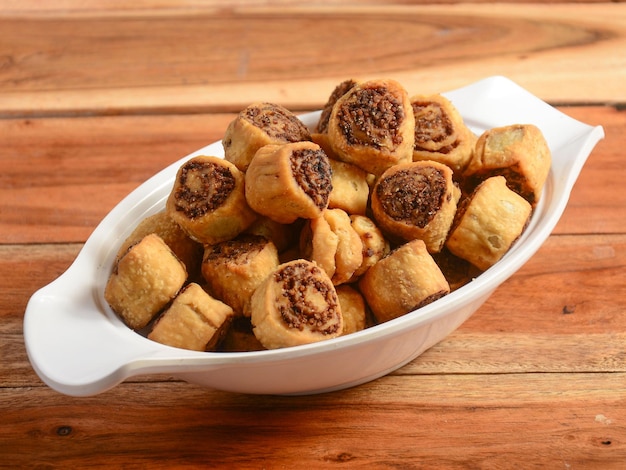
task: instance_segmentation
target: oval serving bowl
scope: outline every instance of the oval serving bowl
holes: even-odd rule
[[[27,305],[24,321],[24,335],[28,356],[35,371],[48,386],[66,395],[87,396],[104,392],[132,376],[165,372],[185,381],[227,391],[261,394],[311,394],[343,389],[373,380],[401,367],[446,337],[475,312],[497,287],[519,269],[540,247],[550,234],[564,211],[573,186],[589,154],[604,134],[602,127],[586,125],[561,113],[506,78],[495,76],[444,94],[454,103],[471,129],[478,135],[488,128],[517,123],[533,123],[542,130],[552,152],[552,166],[540,201],[524,234],[501,260],[474,280],[439,300],[396,319],[347,336],[312,344],[282,349],[250,352],[197,352],[174,348],[154,342],[129,329],[111,310],[104,299],[103,292],[119,246],[142,219],[163,209],[177,170],[184,161],[196,155],[224,156],[221,141],[211,144],[176,162],[152,177],[121,201],[102,221],[89,238],[74,262],[60,277],[34,294]],[[312,126],[317,122],[319,111],[300,116],[305,124]]]

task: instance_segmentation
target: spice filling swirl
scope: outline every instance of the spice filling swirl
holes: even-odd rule
[[[304,140],[310,140],[310,133],[304,124],[295,116],[290,114],[282,108],[271,103],[264,103],[258,106],[251,106],[246,109],[243,117],[255,126],[261,129],[271,138],[279,141],[288,142],[296,142]]]
[[[192,220],[201,217],[223,205],[236,186],[236,181],[229,168],[210,162],[189,161],[181,168],[178,186],[175,193],[175,207],[177,211],[184,213],[186,217]]]
[[[401,101],[385,87],[379,86],[359,89],[354,89],[344,100],[337,112],[342,134],[348,143],[372,147],[376,149],[381,149],[390,146],[394,148],[402,143],[403,137],[400,131],[400,125],[405,118],[404,108]]]
[[[277,300],[277,308],[282,320],[289,328],[301,331],[305,329],[325,335],[336,334],[341,326],[339,305],[337,296],[333,287],[320,276],[321,272],[317,266],[302,262],[285,266],[274,274],[274,280],[281,285],[282,297]]]
[[[425,103],[417,102],[412,104],[414,114],[416,123],[415,128],[415,149],[432,151],[435,150],[445,154],[450,152],[459,145],[453,123],[439,103],[429,102]]]
[[[408,222],[423,229],[435,216],[442,206],[446,192],[446,179],[442,172],[435,168],[425,167],[418,172],[406,170],[399,171],[380,180],[376,188],[377,194],[385,213],[395,220]]]
[[[327,206],[330,193],[332,189],[332,170],[327,155],[320,149],[316,149],[302,148],[304,149],[294,149],[290,156],[291,171],[297,183],[318,208],[322,209]]]

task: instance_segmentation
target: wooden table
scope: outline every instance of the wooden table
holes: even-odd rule
[[[624,151],[626,144],[626,4],[621,2],[485,3],[373,1],[364,6],[356,2],[243,1],[145,0],[138,2],[8,0],[0,3],[0,376],[0,466],[43,468],[111,467],[288,469],[293,468],[624,468],[626,460],[626,206]],[[93,229],[114,205],[149,176],[190,152],[220,138],[235,113],[252,100],[275,101],[299,113],[321,107],[334,85],[345,78],[396,78],[412,91],[442,92],[491,75],[505,75],[574,118],[605,128],[606,138],[595,148],[579,178],[564,216],[541,250],[452,335],[400,370],[365,385],[339,392],[307,397],[248,396],[201,388],[164,376],[140,377],[93,398],[64,397],[43,384],[31,369],[24,348],[21,321],[31,293],[58,277],[70,264]]]

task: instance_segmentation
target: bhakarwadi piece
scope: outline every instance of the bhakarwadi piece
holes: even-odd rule
[[[316,127],[316,132],[323,134],[327,133],[328,129],[328,124],[332,110],[337,100],[343,96],[357,84],[357,81],[353,79],[348,79],[341,82],[335,87],[321,111],[320,118]]]
[[[431,161],[419,161],[396,165],[388,170],[378,179],[372,192],[371,206],[373,215],[378,225],[386,235],[400,238],[405,241],[422,238],[431,254],[441,250],[453,220],[461,193],[457,185],[453,182],[451,169],[443,164]]]
[[[223,352],[237,352],[258,351],[266,349],[263,346],[254,335],[249,317],[239,317],[235,316],[223,339],[219,344],[218,351]]]
[[[278,252],[273,242],[261,236],[243,234],[234,239],[211,245],[206,245],[201,270],[210,292],[217,298],[232,307],[237,315],[249,316],[248,305],[253,292],[260,284],[279,264]]]
[[[551,153],[547,143],[540,129],[534,125],[528,124],[516,124],[486,130],[477,140],[473,155],[463,175],[471,188],[475,187],[480,182],[492,176],[500,175],[505,177],[509,187],[528,201],[533,207],[538,203],[551,166]]]
[[[265,348],[274,349],[311,343],[341,336],[343,329],[343,317],[335,288],[327,274],[314,263],[303,259],[299,259],[280,265],[256,290],[251,299],[251,318],[254,334]]]
[[[203,244],[213,244],[233,238],[248,228],[258,215],[247,205],[244,188],[244,174],[231,163],[220,158],[212,156],[197,156],[182,164],[177,173],[173,188],[169,195],[166,205],[168,215],[185,230],[190,237]]]
[[[423,241],[418,239],[406,243],[393,251],[370,268],[359,280],[358,286],[377,321],[381,323],[396,318],[430,303],[449,293],[450,288],[442,272],[428,251]]]
[[[360,237],[353,227],[349,215],[341,209],[326,209],[322,216],[328,223],[331,229],[337,236],[338,241],[337,248],[335,255],[335,271],[331,278],[334,285],[340,285],[350,280],[357,269],[361,267],[363,260],[363,245]]]
[[[164,241],[184,264],[189,275],[198,272],[202,260],[203,252],[203,246],[192,239],[186,233],[164,210],[141,220],[140,222],[131,234],[125,239],[118,252],[117,259],[119,260],[126,252],[130,247],[138,242],[150,233],[154,233],[161,237]]]
[[[341,308],[343,319],[343,330],[342,335],[346,335],[352,333],[365,329],[367,322],[367,309],[365,301],[363,297],[359,291],[348,284],[344,284],[336,287],[336,291]]]
[[[352,227],[361,239],[362,245],[362,254],[363,260],[360,267],[354,272],[352,277],[349,282],[354,281],[363,274],[378,261],[388,254],[390,250],[390,244],[376,225],[369,217],[352,213],[350,216]]]
[[[233,310],[227,305],[212,297],[196,283],[191,283],[186,286],[157,320],[147,338],[152,340],[167,345],[184,349],[199,351],[211,351],[216,348],[227,331],[233,316]]]
[[[501,176],[496,176],[487,179],[477,187],[475,191],[460,206],[448,239],[445,246],[455,255],[468,261],[481,270],[486,270],[501,259],[523,232],[527,225],[532,211],[531,204],[507,186],[505,178]]]
[[[340,160],[354,164],[369,173],[379,175],[395,164],[412,161],[415,121],[408,94],[397,81],[386,79],[359,82],[339,99],[333,107],[328,125],[328,135],[329,143]]]
[[[329,195],[332,189],[332,172],[328,157],[318,145],[312,142],[298,142],[289,144],[275,145],[267,145],[258,150],[251,162],[245,175],[245,196],[250,207],[260,214],[280,223],[289,224],[300,218],[307,219],[319,217],[328,204]]]
[[[342,209],[350,214],[358,214],[365,215],[369,198],[369,194],[368,173],[353,164],[346,163],[338,160],[329,159],[332,170],[332,190],[329,197],[328,207]]]
[[[262,102],[257,102],[249,105],[230,123],[225,132],[222,142],[226,159],[236,165],[240,170],[245,172],[250,162],[259,148],[269,144],[278,144],[311,140],[310,131],[291,111],[277,104]]]
[[[298,242],[298,237],[302,224],[300,219],[291,224],[282,224],[272,220],[268,217],[263,216],[259,216],[255,222],[247,229],[245,233],[249,234],[262,236],[272,241],[280,254]]]
[[[483,272],[466,260],[459,257],[453,254],[445,247],[438,253],[432,254],[433,258],[446,278],[450,287],[451,292],[456,290],[461,287],[470,282]]]
[[[308,220],[303,227],[300,234],[299,247],[299,254],[304,258],[315,263],[332,279],[336,270],[336,255],[339,243],[339,236],[331,227],[328,221],[325,217],[321,216],[317,218]]]
[[[462,117],[454,105],[442,95],[436,94],[432,95],[417,95],[410,98],[415,120],[415,141],[413,151],[413,161],[428,160],[437,161],[447,165],[455,172],[461,172],[466,166],[472,155],[476,138],[470,129],[466,126]]]
[[[166,243],[157,234],[150,234],[128,249],[125,253],[115,264],[106,286],[104,294],[106,300],[114,312],[118,314],[129,327],[136,330],[143,328],[175,297],[187,279],[187,273],[184,265],[176,256]]]

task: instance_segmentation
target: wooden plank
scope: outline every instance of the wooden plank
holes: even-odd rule
[[[16,243],[83,242],[100,221],[121,199],[152,175],[191,152],[220,139],[233,114],[213,115],[197,115],[115,116],[80,118],[11,119],[0,120],[0,182],[0,199],[4,208],[0,213],[0,243]],[[561,221],[556,228],[555,233],[626,233],[626,219],[621,215],[626,204],[626,193],[621,190],[624,169],[621,154],[623,143],[618,136],[626,134],[626,118],[624,113],[611,107],[565,107],[565,112],[587,123],[604,125],[607,136],[593,152],[585,166]]]
[[[12,467],[35,466],[79,467],[101,464],[104,455],[108,466],[135,468],[148,464],[153,468],[188,468],[202,466],[214,468],[334,468],[339,465],[355,468],[396,468],[399,461],[404,468],[507,468],[513,462],[524,462],[524,468],[620,468],[626,457],[626,402],[623,391],[625,373],[605,374],[528,374],[385,377],[371,384],[336,393],[306,397],[272,397],[229,394],[181,384],[126,384],[97,397],[76,400],[41,388],[29,389],[26,401],[22,389],[0,389],[0,407],[4,424],[0,429],[0,449],[4,464]]]
[[[58,0],[54,2],[43,2],[39,0],[3,0],[0,12],[7,14],[27,13],[33,15],[59,14],[70,15],[75,12],[82,14],[89,12],[101,14],[119,11],[128,12],[148,10],[152,12],[158,11],[174,14],[178,10],[186,11],[211,8],[232,9],[234,3],[230,0],[137,0],[131,3],[121,0]],[[283,6],[308,6],[311,2],[304,0],[266,0],[262,2],[258,0],[238,0],[235,5],[237,8],[262,5]],[[369,5],[379,5],[450,4],[465,3],[458,0],[367,0]],[[498,3],[523,3],[527,4],[538,3],[607,3],[606,0],[505,0]],[[362,4],[361,0],[316,0],[315,5],[339,5]],[[473,0],[473,3],[492,3],[494,0]]]
[[[0,141],[4,142],[0,152],[1,178],[0,193],[3,209],[0,213],[0,241],[4,243],[54,242],[64,241],[69,242],[84,241],[99,222],[120,200],[152,175],[191,152],[220,139],[232,115],[186,115],[182,116],[155,116],[34,119],[0,120]]]
[[[430,93],[456,88],[490,75],[505,75],[544,99],[555,103],[626,102],[624,67],[619,67],[626,45],[626,4],[546,4],[482,4],[387,6],[377,5],[296,7],[274,6],[184,10],[178,14],[147,10],[101,15],[78,11],[48,15],[6,14],[0,17],[1,68],[0,97],[3,116],[22,116],[164,112],[234,111],[255,100],[275,101],[294,109],[319,108],[337,82],[349,77],[367,78],[386,76],[400,80],[413,93]],[[585,74],[580,74],[581,63],[585,63]],[[277,51],[275,43],[284,45]]]

